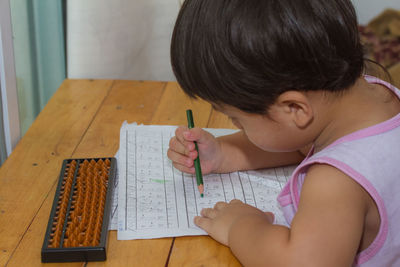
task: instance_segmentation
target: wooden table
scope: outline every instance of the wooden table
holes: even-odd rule
[[[0,170],[0,266],[140,266],[241,266],[227,247],[220,245],[208,236],[168,238],[148,240],[117,241],[116,231],[110,231],[107,255],[108,259],[104,262],[49,264],[41,264],[40,253],[62,162],[66,158],[99,157],[113,156],[119,148],[119,131],[123,121],[163,125],[186,125],[186,109],[191,108],[195,115],[195,122],[197,127],[234,128],[226,116],[214,111],[209,104],[202,101],[192,101],[185,96],[175,82],[159,82],[96,80],[66,80],[54,95],[4,164]]]

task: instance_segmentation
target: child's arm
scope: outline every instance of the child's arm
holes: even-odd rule
[[[322,266],[326,267],[351,266],[360,246],[369,195],[355,182],[343,173],[332,167],[325,165],[315,165],[310,168],[303,186],[298,211],[293,221],[290,229],[282,226],[270,224],[268,215],[255,208],[242,203],[236,199],[229,204],[220,202],[212,209],[202,209],[202,217],[195,217],[195,223],[206,231],[216,240],[230,247],[232,251],[245,266]]]
[[[300,163],[304,158],[304,154],[297,151],[293,152],[281,153],[267,152],[260,149],[250,142],[246,136],[242,131],[234,134],[216,138],[209,133],[200,128],[194,128],[190,130],[186,127],[179,127],[176,131],[174,136],[170,141],[168,153],[168,157],[172,160],[175,167],[183,172],[194,173],[193,161],[197,156],[193,142],[196,141],[199,148],[200,158],[203,174],[214,172],[219,173],[223,173],[241,170],[255,169],[280,166]],[[307,153],[308,147],[302,153]]]

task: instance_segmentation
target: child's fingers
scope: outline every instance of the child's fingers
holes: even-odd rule
[[[211,218],[209,219],[214,219],[217,215],[217,210],[210,208],[203,208],[200,213],[202,217]]]
[[[171,149],[177,152],[188,156],[190,152],[194,150],[195,148],[194,143],[186,141],[181,141],[175,136],[171,138],[169,144],[170,149]]]
[[[177,152],[171,149],[168,149],[167,154],[168,158],[174,163],[181,165],[182,165],[189,168],[192,167],[194,163],[192,158],[188,157]]]
[[[220,201],[221,202],[217,202],[214,206],[215,211],[216,210],[220,210],[224,208],[228,205],[228,203]]]
[[[171,149],[179,153],[184,154],[185,154],[185,150],[186,150],[184,145],[180,142],[177,140],[176,136],[175,136],[171,138],[169,142],[169,149]]]
[[[187,167],[178,163],[173,163],[173,166],[177,169],[182,172],[191,174],[195,174],[195,168],[193,167]]]
[[[201,128],[196,127],[189,130],[188,128],[187,130],[182,132],[183,136],[186,140],[191,141],[204,142],[207,135],[206,136],[206,131],[205,131]]]
[[[207,232],[209,232],[209,231],[211,227],[211,219],[203,217],[197,216],[195,216],[194,219],[194,223],[201,228]]]
[[[238,204],[243,203],[241,200],[237,199],[233,199],[228,203],[233,204]]]
[[[175,136],[178,140],[180,142],[183,144],[188,141],[185,138],[183,133],[189,131],[189,128],[184,126],[182,126],[178,127],[175,131]]]

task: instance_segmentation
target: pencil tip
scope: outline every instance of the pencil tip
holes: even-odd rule
[[[205,185],[202,184],[198,185],[199,192],[201,197],[205,196],[204,195],[204,186]]]

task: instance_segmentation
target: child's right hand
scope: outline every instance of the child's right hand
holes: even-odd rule
[[[202,172],[204,174],[215,172],[218,168],[222,159],[221,154],[221,148],[219,143],[213,135],[206,131],[200,128],[190,128],[181,126],[176,129],[175,136],[170,139],[168,153],[167,151],[168,158],[172,160],[174,167],[183,172],[193,174],[195,173],[194,162],[198,154],[195,148],[194,140],[196,141],[198,146]]]

